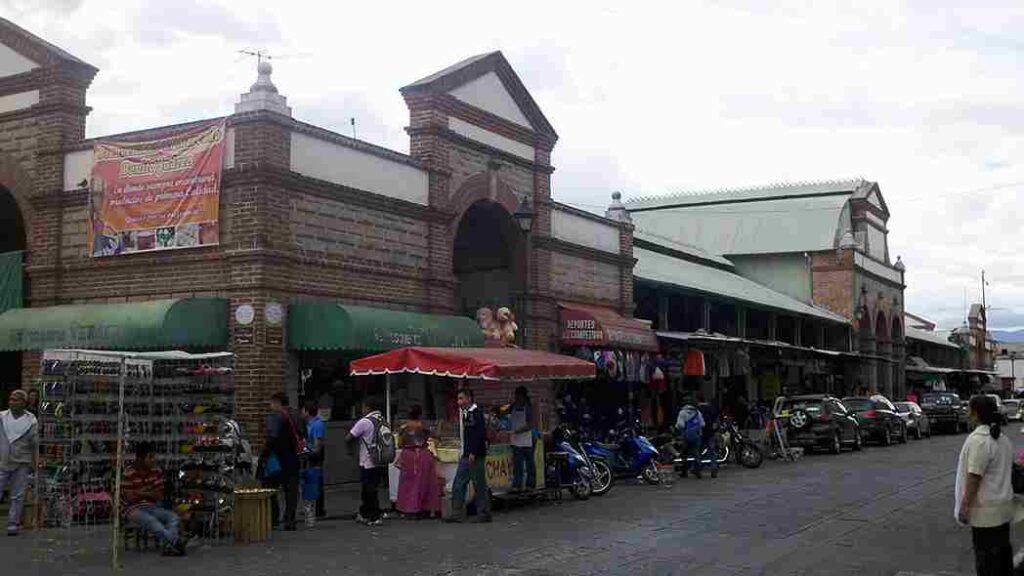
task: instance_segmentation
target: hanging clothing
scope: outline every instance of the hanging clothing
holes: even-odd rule
[[[720,378],[729,378],[732,376],[730,367],[729,356],[728,352],[718,357],[718,374]]]
[[[699,350],[690,349],[687,353],[683,368],[683,374],[686,376],[704,376],[706,372],[704,353]]]

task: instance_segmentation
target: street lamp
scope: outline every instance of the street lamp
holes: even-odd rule
[[[520,228],[524,233],[529,234],[532,228],[535,213],[529,201],[528,197],[524,195],[518,207],[513,215]]]

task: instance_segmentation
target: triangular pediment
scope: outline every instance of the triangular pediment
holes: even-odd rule
[[[557,139],[556,133],[518,76],[501,52],[497,51],[471,57],[430,75],[402,88],[403,95],[412,96],[429,94],[449,96],[462,102],[545,136],[552,141]]]
[[[464,102],[527,128],[533,128],[531,123],[499,77],[495,72],[489,72],[450,91],[450,95]]]
[[[40,66],[38,63],[26,57],[5,45],[0,44],[0,77],[4,77],[11,76],[28,72]]]

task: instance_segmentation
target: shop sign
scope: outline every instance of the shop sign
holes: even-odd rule
[[[488,449],[485,464],[485,471],[488,487],[493,488],[506,488],[511,486],[511,479],[513,467],[513,453],[511,445],[491,445]]]
[[[12,331],[9,336],[9,345],[21,349],[37,349],[58,348],[66,346],[72,343],[77,346],[101,348],[109,344],[122,341],[122,329],[118,325],[106,324],[81,324],[72,322],[68,328],[26,329]]]
[[[235,344],[242,345],[252,344],[254,340],[253,329],[250,327],[239,327],[235,329]]]
[[[219,244],[219,199],[226,127],[224,119],[204,124],[167,138],[142,141],[98,140],[94,146],[94,163],[91,174],[89,243],[91,256],[97,257],[213,245]]]

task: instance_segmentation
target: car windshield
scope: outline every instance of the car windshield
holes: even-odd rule
[[[912,410],[910,405],[908,404],[903,403],[899,403],[895,405],[898,412],[903,413],[910,413]]]
[[[928,404],[950,405],[955,403],[955,396],[948,394],[925,394],[923,397],[923,403]]]
[[[792,411],[795,410],[803,410],[812,415],[816,415],[821,413],[823,409],[821,402],[817,400],[789,400],[784,405],[784,409]]]
[[[866,399],[848,399],[843,402],[847,409],[853,411],[865,411],[875,409],[874,403],[870,400]]]
[[[1004,401],[1003,402],[1004,406],[1010,406],[1014,408],[1015,408],[1019,405],[1019,401],[1017,400],[1006,400]]]

